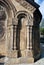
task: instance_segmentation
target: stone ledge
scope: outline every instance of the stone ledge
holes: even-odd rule
[[[8,58],[8,59],[5,63],[5,65],[12,65],[17,64],[21,64],[26,63],[24,64],[34,63],[34,58],[27,58],[23,57],[21,58]]]
[[[28,63],[16,64],[13,65],[25,65],[25,64],[28,65],[44,65],[44,58],[41,59],[37,61],[38,62],[28,64]],[[8,65],[7,63],[6,65]],[[10,64],[12,65],[14,64]]]

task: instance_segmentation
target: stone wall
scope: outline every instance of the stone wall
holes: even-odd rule
[[[39,44],[40,46],[39,41],[39,24],[41,19],[40,15],[41,17],[41,14],[38,9],[38,8],[35,7],[30,4],[31,3],[26,2],[26,0],[13,0],[9,1],[11,0],[7,0],[3,1],[5,0],[0,0],[0,4],[1,2],[0,6],[2,7],[3,10],[4,8],[4,13],[2,9],[2,11],[2,13],[0,8],[0,17],[1,23],[0,21],[1,25],[0,23],[0,30],[1,28],[0,33],[0,55],[4,55],[4,56],[8,57],[9,61],[7,62],[10,63],[11,62],[12,63],[11,61],[13,60],[15,60],[16,62],[17,63],[16,59],[17,61],[18,59],[18,63],[22,62],[21,63],[24,61],[22,60],[25,60],[27,57],[27,60],[25,61],[23,62],[26,62],[28,63],[28,60],[30,64],[30,61],[29,61],[31,58],[33,63],[36,55],[37,53],[37,55],[40,54],[40,49]],[[3,19],[3,24],[5,25],[2,25],[2,21]],[[2,34],[2,37],[5,37],[3,38],[1,38],[1,37]],[[15,62],[13,61],[13,62],[14,65]],[[38,10],[38,14],[37,12]],[[4,19],[3,17],[4,15]]]

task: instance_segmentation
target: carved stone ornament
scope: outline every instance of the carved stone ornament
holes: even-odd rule
[[[6,14],[2,6],[0,4],[0,40],[3,38],[5,30],[5,24]]]
[[[21,18],[22,19],[23,18],[27,20],[26,25],[33,25],[33,17],[31,16],[32,15],[25,11],[19,11],[16,13],[15,20],[13,21],[13,25],[18,25],[18,19]],[[30,21],[31,21],[31,22],[30,23]]]

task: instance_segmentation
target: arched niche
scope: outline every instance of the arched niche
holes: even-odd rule
[[[8,19],[7,22],[8,20],[7,25],[11,25],[12,23],[12,18],[14,18],[16,12],[16,8],[15,7],[12,3],[11,1],[7,0],[0,0],[0,4],[3,8],[4,10],[5,8],[5,12],[7,12]],[[10,21],[11,21],[11,22],[10,23]]]
[[[32,46],[32,42],[29,42],[29,35],[31,36],[32,39],[32,35],[31,34],[33,33],[31,32],[31,34],[29,34],[30,30],[29,30],[31,28],[31,31],[32,31],[32,26],[33,26],[33,19],[32,16],[29,13],[25,11],[20,11],[16,13],[16,16],[15,16],[15,21],[13,22],[13,25],[14,25],[14,30],[16,31],[12,33],[16,33],[14,34],[14,40],[15,40],[16,37],[16,41],[14,41],[14,46],[16,44],[16,47],[15,47],[19,52],[18,52],[18,58],[19,56],[23,56],[23,53],[21,52],[27,49],[29,50],[29,44]],[[16,34],[16,36],[15,35]],[[31,39],[30,39],[31,40]],[[31,44],[30,43],[31,43]],[[24,56],[25,56],[25,55]]]
[[[0,5],[0,41],[3,40],[4,36],[5,38],[5,23],[7,16],[4,8],[2,8],[4,7]]]
[[[30,15],[32,14],[30,14],[26,11],[18,11],[15,16],[15,22],[13,22],[13,24],[18,25],[18,20],[20,17],[23,18],[27,18],[28,22],[28,24],[26,22],[27,26],[29,24],[29,25],[33,25],[33,17]]]
[[[1,33],[0,38],[3,37],[2,39],[5,38],[4,36],[6,36],[7,34],[6,34],[6,30],[8,32],[11,25],[12,25],[12,20],[13,20],[13,18],[15,17],[16,9],[14,6],[11,1],[8,0],[0,0],[0,33]],[[8,31],[7,30],[8,30]],[[10,33],[10,32],[9,32]],[[5,34],[5,35],[4,34]]]
[[[18,12],[17,15],[17,20],[19,20],[15,22],[17,22],[17,26],[16,35],[16,39],[17,41],[16,40],[17,49],[20,50],[25,50],[26,48],[26,25],[28,21],[25,20],[28,20],[28,13],[24,11],[20,11],[22,12]],[[23,29],[23,27],[24,27],[24,28]],[[23,37],[23,35],[24,35],[24,36]],[[25,46],[24,47],[24,45],[25,45]]]

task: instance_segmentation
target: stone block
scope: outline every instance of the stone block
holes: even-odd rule
[[[26,56],[29,57],[33,57],[33,51],[31,50],[27,50],[26,52]]]
[[[8,59],[5,63],[5,65],[12,65],[17,64],[21,64],[26,63],[24,64],[34,63],[34,58],[30,57],[32,58],[25,57],[21,57],[19,58],[8,58]]]
[[[21,50],[21,56],[24,57],[33,57],[33,53],[32,50]]]
[[[19,64],[20,63],[20,59],[18,58],[8,58],[8,59],[5,63],[5,65],[10,65]]]
[[[17,58],[17,57],[18,53],[17,55],[18,51],[17,50],[13,50],[11,51],[12,50],[8,51],[7,56],[11,58]]]
[[[27,63],[34,63],[34,58],[28,58],[27,61]]]
[[[32,63],[34,63],[34,58],[33,57],[29,58],[31,57],[27,58],[29,57],[22,57],[20,60],[21,65],[23,63],[27,64]]]
[[[26,57],[26,50],[22,50],[21,53],[21,55],[22,57]]]

